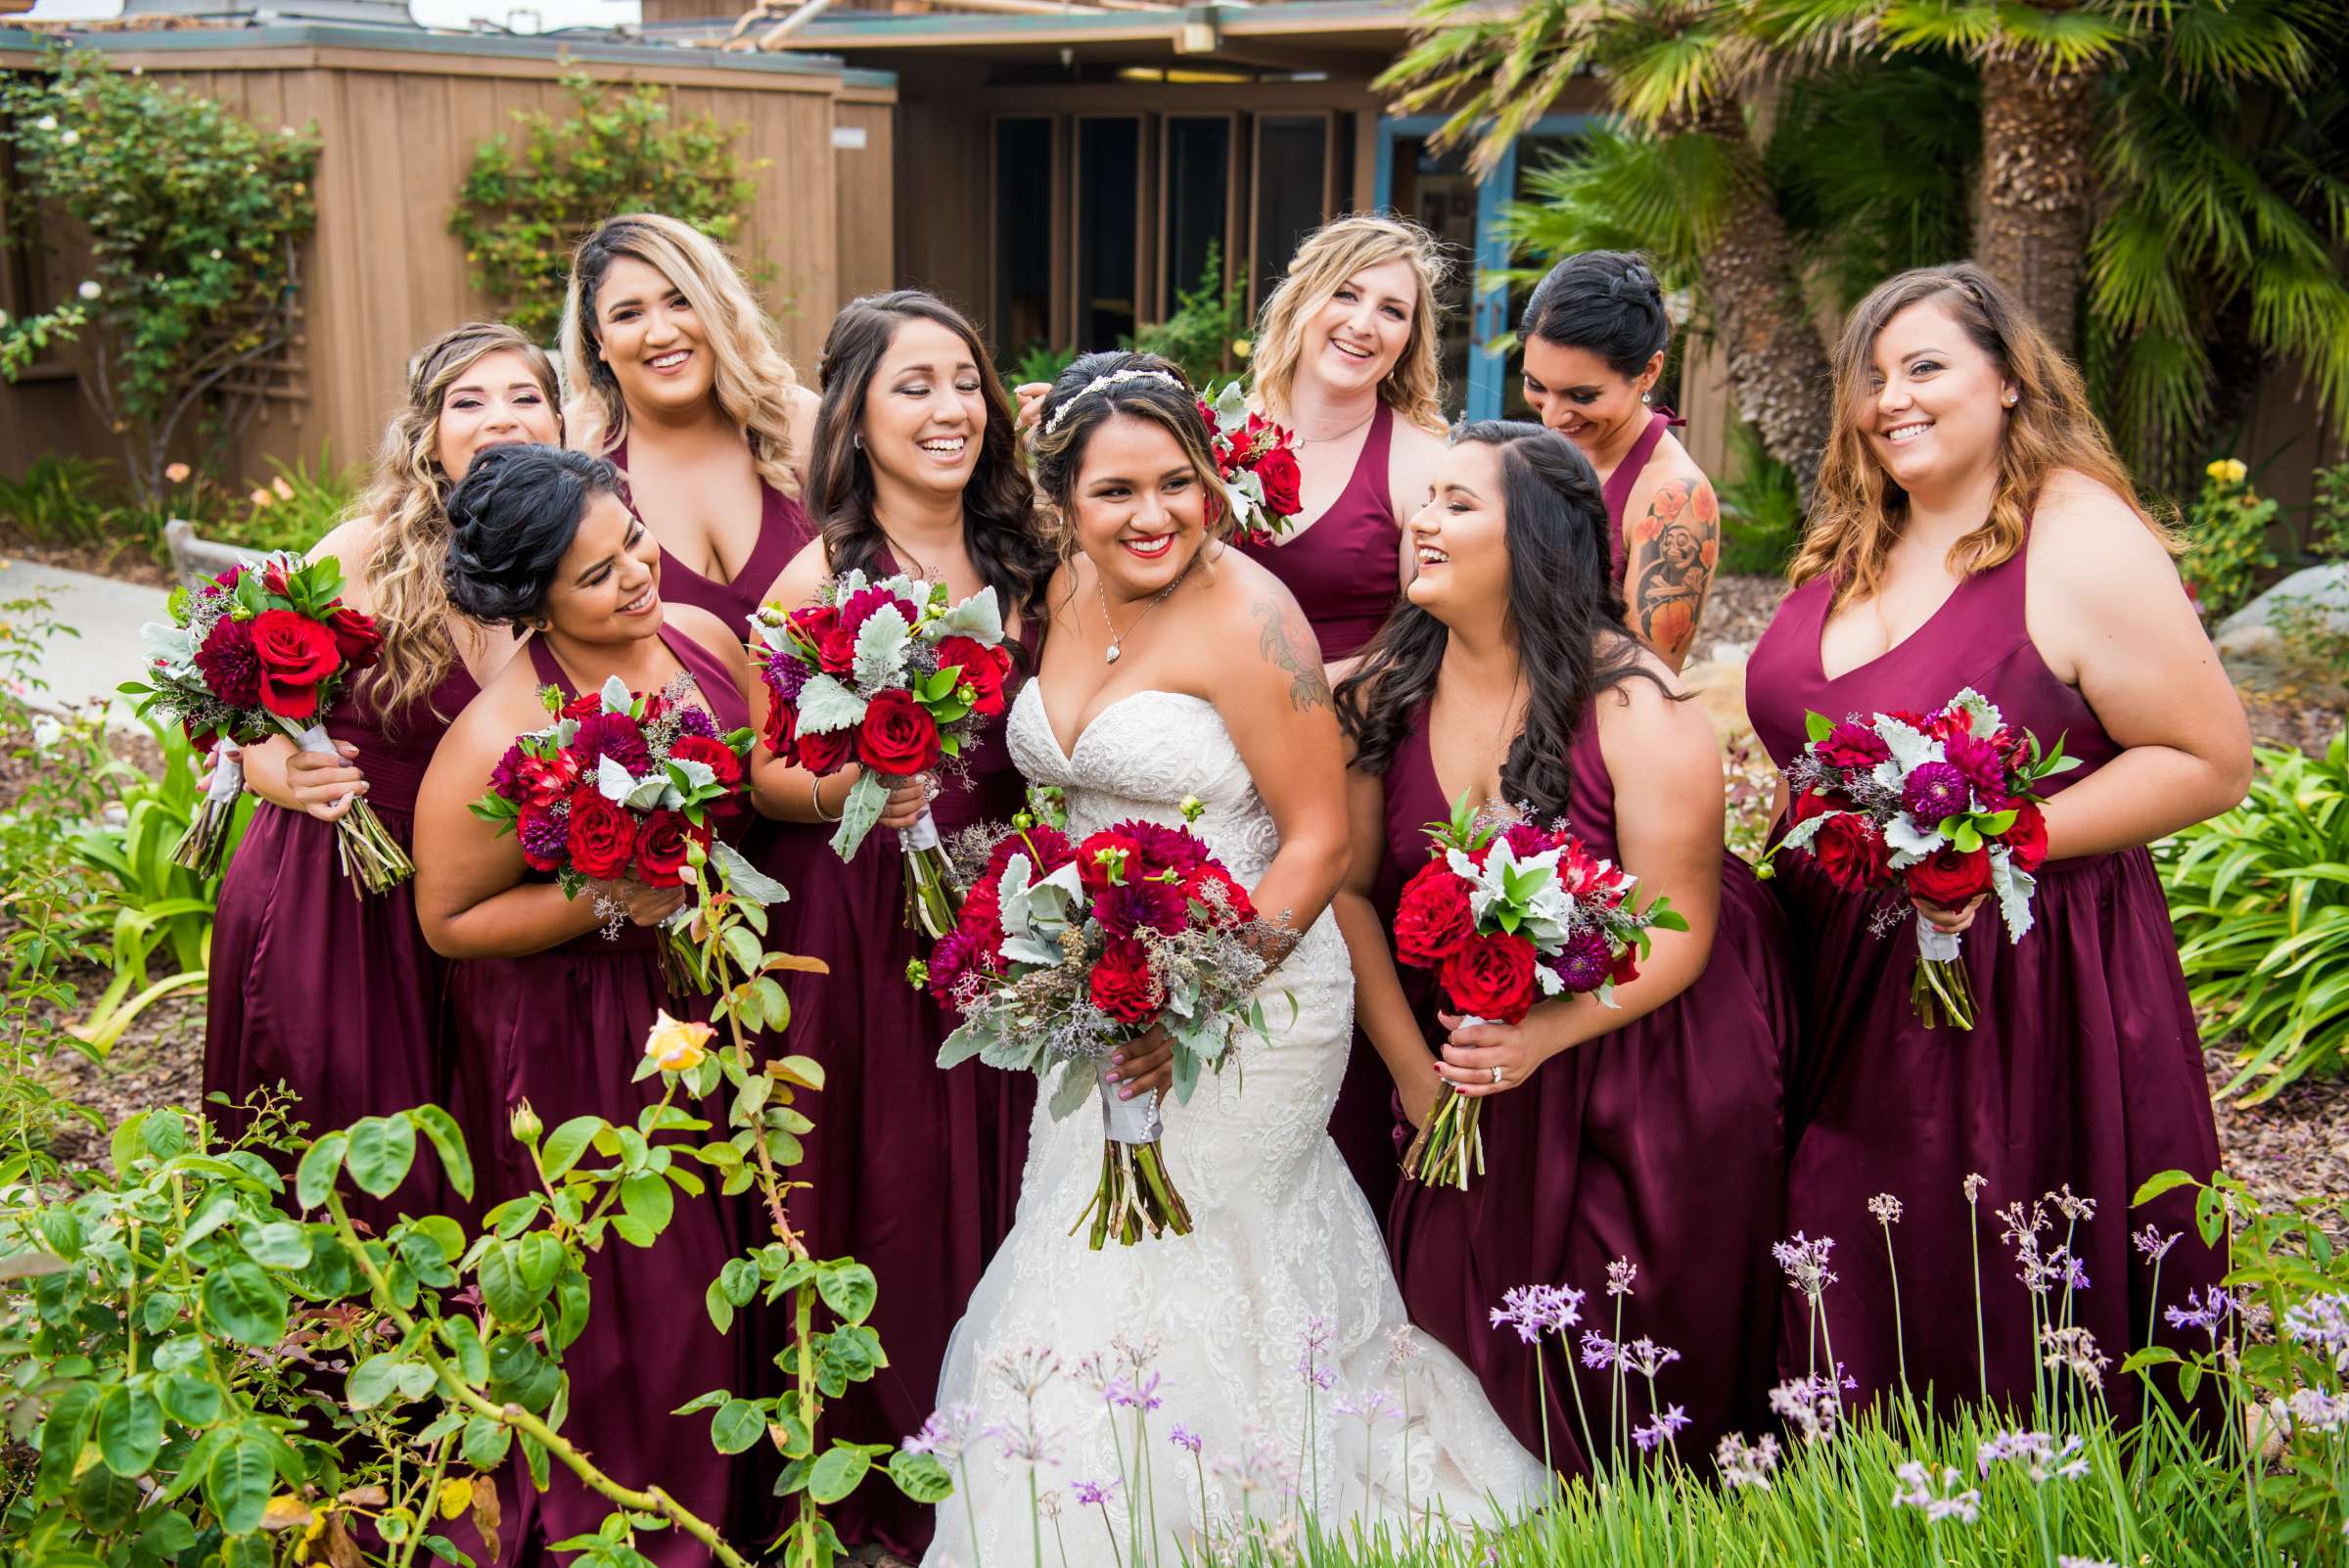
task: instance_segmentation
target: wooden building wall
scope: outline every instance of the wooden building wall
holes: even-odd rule
[[[838,72],[734,69],[679,50],[659,65],[400,50],[379,46],[259,45],[190,50],[175,35],[151,48],[114,39],[109,62],[232,103],[262,126],[316,124],[323,145],[317,179],[318,230],[303,261],[300,339],[286,379],[287,391],[244,441],[224,481],[266,478],[265,456],[315,462],[324,443],[339,466],[370,458],[415,347],[451,325],[494,312],[491,302],[469,285],[460,244],[446,229],[455,196],[480,141],[520,133],[514,112],[538,107],[560,117],[573,104],[558,78],[573,69],[613,83],[652,80],[666,90],[680,118],[712,115],[721,125],[745,127],[735,146],[745,160],[767,160],[737,251],[774,268],[765,290],[794,363],[809,372],[834,308],[848,297],[891,282],[891,87],[844,81]],[[0,472],[14,474],[42,449],[103,455],[113,448],[69,372],[0,390]],[[76,277],[69,254],[51,259],[54,287],[69,292]],[[861,127],[864,146],[836,146],[835,125]]]

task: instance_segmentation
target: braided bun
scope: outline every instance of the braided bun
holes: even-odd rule
[[[1640,255],[1631,253],[1590,250],[1561,259],[1547,273],[1530,299],[1521,319],[1521,336],[1593,353],[1619,375],[1635,378],[1671,343],[1671,327],[1656,275]]]
[[[517,629],[539,615],[590,503],[599,494],[619,494],[619,473],[608,461],[585,453],[540,444],[500,444],[478,453],[446,504],[450,528],[445,576],[450,602],[464,616],[485,624],[512,623]]]

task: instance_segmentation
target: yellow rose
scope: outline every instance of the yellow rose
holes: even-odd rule
[[[664,1010],[659,1012],[647,1038],[646,1052],[664,1072],[685,1072],[697,1067],[706,1059],[708,1042],[715,1033],[712,1025],[673,1019]]]
[[[2246,465],[2238,459],[2227,458],[2212,461],[2205,469],[2208,477],[2223,484],[2234,484],[2243,483],[2247,475]]]

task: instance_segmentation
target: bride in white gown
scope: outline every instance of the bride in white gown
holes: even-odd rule
[[[1036,475],[1074,537],[1053,588],[1042,670],[1023,688],[1008,719],[1011,754],[1028,779],[1063,788],[1072,839],[1129,816],[1175,823],[1186,795],[1205,806],[1194,827],[1266,913],[1305,930],[1262,991],[1271,1041],[1245,1035],[1221,1075],[1204,1077],[1188,1105],[1166,1099],[1162,1147],[1194,1231],[1093,1252],[1071,1228],[1100,1178],[1102,1117],[1093,1103],[1056,1123],[1039,1095],[1015,1226],[979,1285],[947,1350],[936,1435],[956,1452],[965,1493],[942,1504],[926,1565],[1032,1561],[1032,1483],[1044,1494],[1073,1560],[1107,1560],[1105,1527],[1168,1566],[1305,1503],[1325,1529],[1498,1521],[1541,1491],[1541,1465],[1512,1439],[1468,1371],[1442,1347],[1410,1335],[1374,1218],[1325,1130],[1351,1044],[1353,981],[1327,902],[1343,874],[1347,842],[1341,742],[1309,627],[1282,585],[1211,530],[1203,431],[1188,388],[1164,360],[1113,352],[1079,359],[1045,399]],[[1169,1080],[1163,1037],[1151,1036],[1127,1051],[1124,1087],[1152,1093]]]

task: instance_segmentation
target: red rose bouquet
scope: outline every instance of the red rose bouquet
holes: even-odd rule
[[[568,898],[593,885],[630,879],[654,889],[680,886],[693,845],[723,864],[734,892],[759,904],[777,902],[788,895],[714,835],[718,819],[738,808],[746,784],[746,759],[754,734],[748,727],[721,735],[706,711],[691,701],[691,677],[681,676],[660,695],[633,693],[616,677],[567,704],[557,687],[543,687],[539,696],[556,722],[519,737],[490,772],[490,792],[470,806],[475,815],[516,834],[527,865],[554,873]],[[690,903],[671,917],[668,970],[673,982],[699,976],[685,934],[694,908]],[[625,919],[623,905],[598,895],[607,937],[615,937]]]
[[[771,696],[764,744],[783,761],[825,776],[856,761],[863,770],[845,802],[832,845],[844,860],[852,858],[876,820],[893,786],[962,756],[985,720],[1002,715],[1011,663],[995,594],[990,588],[948,607],[945,587],[899,575],[872,581],[854,570],[832,581],[819,602],[792,611],[766,605],[752,619],[752,648]],[[954,884],[928,808],[899,838],[906,864],[908,918],[933,939],[947,935],[955,921]]]
[[[1448,822],[1430,824],[1431,857],[1403,889],[1393,931],[1398,960],[1436,971],[1447,999],[1467,1023],[1518,1023],[1543,998],[1593,993],[1601,1005],[1614,1006],[1613,988],[1635,979],[1654,929],[1686,931],[1687,923],[1661,896],[1635,910],[1628,896],[1636,879],[1607,860],[1594,858],[1571,834],[1521,820],[1501,828],[1479,823],[1463,793]],[[1405,1177],[1466,1189],[1471,1174],[1484,1172],[1478,1098],[1455,1095],[1448,1083],[1405,1157]]]
[[[2080,765],[2057,745],[2045,753],[2034,735],[2007,727],[1995,704],[1968,688],[1932,715],[1896,712],[1833,721],[1814,712],[1807,715],[1808,744],[1784,770],[1791,798],[1787,830],[1773,849],[1805,853],[1832,883],[1850,893],[1897,894],[1875,922],[1879,936],[1892,929],[1914,898],[1955,908],[1994,893],[2011,944],[2020,941],[2031,925],[2036,871],[2045,860],[2048,841],[2037,782]],[[1912,1001],[1928,1028],[1945,1018],[1959,1030],[1971,1030],[1975,1006],[1960,958],[1960,936],[1939,932],[1919,912]]]
[[[1136,819],[1117,823],[1077,843],[1023,812],[1007,835],[972,829],[955,846],[973,872],[958,923],[908,975],[963,1018],[938,1054],[941,1068],[972,1058],[1005,1070],[1060,1072],[1049,1105],[1056,1120],[1074,1113],[1100,1084],[1106,1140],[1100,1183],[1079,1225],[1090,1221],[1090,1246],[1098,1251],[1113,1234],[1123,1246],[1165,1232],[1187,1235],[1192,1222],[1163,1159],[1156,1095],[1122,1101],[1102,1080],[1114,1049],[1163,1025],[1174,1041],[1174,1093],[1187,1104],[1204,1067],[1221,1069],[1242,1027],[1267,1034],[1257,991],[1268,969],[1258,947],[1264,931],[1247,894],[1188,828]],[[1196,819],[1196,802],[1185,802],[1184,815]]]
[[[1292,434],[1249,409],[1242,385],[1236,381],[1198,402],[1228,506],[1233,510],[1237,533],[1254,543],[1270,544],[1291,528],[1301,507],[1302,473],[1292,443]]]
[[[242,747],[284,733],[302,751],[335,752],[323,720],[352,676],[374,664],[380,642],[372,619],[341,603],[342,574],[333,557],[310,563],[292,553],[277,553],[171,593],[168,623],[148,623],[142,632],[151,654],[149,681],[124,683],[120,691],[140,698],[138,713],[156,712],[177,721],[199,753],[223,740]],[[368,893],[381,893],[413,875],[413,864],[362,799],[336,822],[342,870]],[[209,874],[218,864],[223,837],[243,783],[243,764],[223,746],[206,797],[172,855],[176,863]]]

